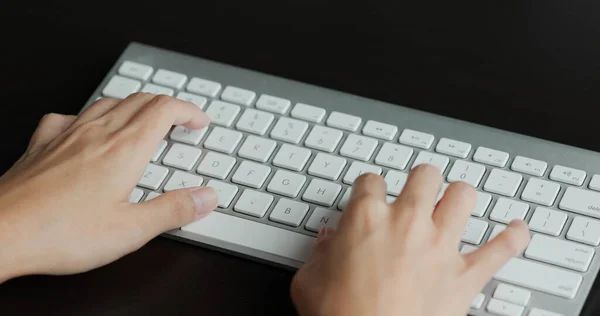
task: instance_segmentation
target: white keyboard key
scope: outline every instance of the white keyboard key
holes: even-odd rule
[[[337,198],[341,190],[341,186],[339,184],[331,182],[318,179],[313,179],[305,191],[302,197],[303,200],[310,202],[328,207],[332,206]]]
[[[492,230],[488,239],[488,243],[490,241],[503,231],[505,230],[507,226],[505,225],[500,224],[496,224]]]
[[[305,146],[316,149],[328,152],[333,152],[339,143],[343,135],[343,133],[339,130],[321,126],[314,126],[309,135],[305,141]]]
[[[511,197],[515,196],[516,193],[523,179],[523,177],[519,174],[499,169],[493,169],[487,179],[484,186],[484,190],[490,192]]]
[[[388,197],[395,199],[401,192],[405,184],[408,177],[408,174],[400,172],[393,170],[389,170],[383,179],[386,183]]]
[[[174,90],[170,88],[165,87],[150,83],[146,83],[148,84],[145,84],[141,91],[142,92],[154,94],[158,95],[162,94],[163,95],[173,96],[174,92]]]
[[[318,176],[326,179],[333,180],[337,180],[339,177],[346,164],[346,159],[340,157],[322,153],[317,153],[308,170],[308,174]]]
[[[553,180],[573,185],[581,186],[586,178],[586,173],[585,171],[558,165],[555,165],[552,170],[549,177]]]
[[[299,171],[303,170],[305,166],[311,155],[311,151],[305,148],[289,145],[284,143],[280,148],[278,152],[273,160],[273,165],[295,171]]]
[[[489,312],[499,316],[521,316],[525,307],[492,298],[488,303],[486,310]]]
[[[200,157],[202,152],[201,149],[189,146],[175,143],[177,144],[173,144],[163,159],[163,164],[169,166],[189,171],[191,170]]]
[[[233,209],[237,212],[256,217],[263,217],[266,213],[272,203],[274,199],[273,196],[265,193],[249,189],[245,189],[235,205]]]
[[[580,274],[543,264],[519,258],[512,258],[495,274],[494,279],[505,282],[555,295],[569,299],[573,299],[577,292],[582,281],[582,277]]]
[[[338,224],[342,214],[341,212],[317,207],[313,212],[310,217],[306,224],[306,229],[314,232],[318,232],[322,227],[326,227],[337,228]]]
[[[276,142],[272,140],[267,139],[250,135],[246,139],[238,152],[238,156],[249,159],[264,163],[269,159],[276,147]]]
[[[159,69],[155,74],[152,80],[156,84],[162,85],[176,89],[181,89],[187,80],[187,75],[163,69]]]
[[[193,77],[189,82],[186,89],[190,92],[199,94],[211,97],[215,97],[221,89],[221,85],[220,83],[204,79]]]
[[[306,177],[300,174],[296,173],[289,172],[284,170],[277,170],[267,187],[267,191],[294,198],[297,197],[300,192],[306,181]]]
[[[600,218],[600,193],[577,188],[573,187],[568,187],[565,192],[559,204],[559,208],[565,210],[573,212],[598,218]]]
[[[159,166],[152,164],[148,164],[145,169],[141,178],[138,182],[138,185],[145,188],[153,190],[157,190],[163,182],[167,176],[169,172],[167,168]]]
[[[463,160],[456,160],[447,176],[447,181],[450,182],[462,181],[467,183],[473,186],[473,187],[477,187],[482,179],[486,169],[483,165],[475,163],[468,162]]]
[[[256,108],[267,111],[279,114],[285,114],[292,104],[289,100],[269,95],[264,94],[259,97],[256,103]]]
[[[343,182],[347,184],[351,184],[361,175],[367,173],[371,173],[381,175],[382,171],[381,167],[361,162],[357,161],[354,161],[349,168],[344,177]]]
[[[298,144],[308,129],[308,123],[301,121],[284,117],[281,117],[278,121],[273,129],[270,134],[271,138],[295,144]]]
[[[370,120],[366,122],[366,123],[362,131],[364,135],[378,138],[390,141],[394,138],[398,130],[396,126],[375,121]]]
[[[480,243],[487,230],[489,224],[485,221],[473,218],[469,218],[469,220],[461,238],[461,241],[476,245]]]
[[[332,127],[341,129],[353,132],[357,131],[360,124],[361,124],[362,120],[360,117],[347,114],[335,111],[330,113],[330,114],[327,120],[327,125]]]
[[[183,91],[178,93],[176,97],[181,100],[192,103],[199,107],[200,109],[204,108],[207,102],[207,98],[193,94],[185,92],[184,93]]]
[[[474,161],[499,167],[504,167],[509,159],[509,154],[505,152],[492,149],[484,147],[478,147],[473,157]]]
[[[161,195],[163,194],[155,192],[151,191],[153,192],[149,192],[145,199],[145,201],[149,201],[155,198],[160,196]]]
[[[211,180],[205,185],[208,187],[212,187],[217,192],[218,198],[218,207],[223,208],[228,208],[231,203],[235,197],[238,191],[238,187],[227,183],[215,180]],[[222,227],[219,228],[222,229]]]
[[[545,236],[541,234],[534,234],[524,254],[528,258],[583,272],[587,271],[595,252],[594,248],[577,243],[556,238]]]
[[[446,168],[449,163],[449,158],[445,156],[424,151],[421,151],[417,156],[411,168],[412,169],[419,165],[424,164],[430,164],[438,168],[438,169],[442,174]]]
[[[403,144],[412,146],[424,149],[429,149],[433,143],[434,139],[433,135],[413,130],[409,129],[404,129],[402,133],[399,138],[399,142]]]
[[[589,188],[593,190],[600,191],[600,175],[596,174],[595,174],[590,181],[589,186]]]
[[[142,190],[138,188],[134,188],[132,192],[129,197],[129,203],[136,203],[140,202],[142,198],[144,193],[143,190]]]
[[[181,142],[195,146],[198,145],[206,133],[208,128],[207,127],[196,130],[192,130],[187,128],[183,126],[176,126],[170,134],[170,139],[176,141]]]
[[[349,202],[351,195],[352,187],[348,187],[340,200],[338,204],[338,209],[340,210],[344,210]]]
[[[236,129],[247,132],[259,135],[264,135],[272,123],[274,119],[274,115],[270,113],[265,112],[252,109],[246,109],[236,124]]]
[[[493,294],[493,298],[497,299],[522,306],[527,306],[531,297],[531,292],[527,290],[509,285],[501,283],[496,288]]]
[[[178,171],[174,171],[171,177],[162,190],[165,192],[173,191],[174,190],[201,186],[203,182],[203,178],[186,172]]]
[[[490,215],[490,219],[499,222],[506,224],[510,223],[513,219],[524,220],[525,217],[529,209],[529,205],[525,203],[512,200],[504,198],[499,198],[494,206]]]
[[[204,147],[224,153],[228,154],[232,154],[241,140],[242,138],[242,133],[235,131],[219,127],[214,127],[210,134],[204,142]]]
[[[301,103],[297,103],[291,112],[291,116],[295,118],[316,123],[320,123],[325,116],[326,112],[323,108],[316,107],[314,106]]]
[[[600,245],[600,221],[580,216],[576,216],[573,220],[569,229],[567,233],[566,238],[579,242],[594,246]]]
[[[564,315],[552,312],[551,312],[537,308],[532,308],[527,316],[564,316]]]
[[[299,226],[309,210],[309,206],[306,204],[284,198],[280,198],[278,202],[269,216],[269,220],[291,226],[295,227]]]
[[[259,188],[263,185],[271,171],[271,168],[265,165],[261,164],[254,163],[249,161],[242,161],[242,162],[234,174],[232,178],[232,182],[245,185],[251,187],[255,188]]]
[[[207,116],[211,119],[211,123],[227,127],[231,126],[241,110],[239,106],[229,103],[215,100],[211,102],[211,103],[205,112]]]
[[[471,144],[467,143],[446,138],[441,138],[438,143],[436,147],[437,152],[453,156],[460,158],[466,158],[471,150]]]
[[[197,171],[198,173],[212,177],[220,179],[225,179],[229,174],[233,168],[236,162],[235,158],[230,156],[217,153],[213,152],[208,152],[198,166]]]
[[[145,81],[149,78],[153,71],[153,67],[147,65],[134,62],[130,61],[124,61],[119,68],[118,72],[120,75],[129,77],[140,80]]]
[[[231,86],[227,86],[223,91],[221,95],[221,100],[241,104],[246,106],[250,106],[256,97],[256,93],[252,91],[236,87]]]
[[[543,161],[533,159],[521,156],[516,156],[510,168],[515,171],[524,173],[535,176],[541,177],[545,172],[547,168],[547,163]]]
[[[376,164],[391,168],[402,170],[405,169],[414,151],[412,148],[401,145],[398,145],[390,143],[384,143],[377,156],[375,159]]]
[[[567,214],[562,212],[542,207],[537,207],[529,222],[529,227],[531,230],[555,236],[559,236],[567,220]]]
[[[547,206],[552,206],[557,196],[560,189],[560,185],[554,182],[552,182],[534,178],[530,178],[530,179],[522,193],[521,198],[523,200]]]
[[[480,309],[483,305],[485,299],[485,295],[482,293],[478,293],[471,303],[471,308],[476,309]]]
[[[365,161],[369,161],[376,148],[378,143],[375,139],[354,134],[349,134],[340,150],[340,155],[352,158],[359,160]]]
[[[216,244],[229,244],[248,248],[258,252],[273,255],[295,261],[299,264],[307,261],[316,242],[316,238],[287,230],[248,220],[218,212],[212,212],[200,220],[184,226],[180,229],[188,233],[191,233],[216,241]],[[252,239],[247,237],[252,235]]]
[[[160,157],[166,148],[168,144],[169,143],[165,140],[161,140],[159,143],[152,156],[151,161],[154,162],[158,161]]]
[[[460,254],[465,255],[473,252],[479,249],[478,247],[466,244],[461,247]]]
[[[139,81],[116,75],[114,75],[107,84],[102,91],[102,96],[120,99],[124,99],[131,94],[139,91],[141,87],[141,83]]]
[[[483,217],[484,213],[485,214],[490,203],[492,198],[491,195],[481,192],[477,191],[477,199],[476,204],[474,208],[471,212],[471,215],[479,217]]]

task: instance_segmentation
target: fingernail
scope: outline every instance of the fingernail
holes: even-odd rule
[[[192,191],[190,193],[195,204],[196,210],[196,216],[200,217],[212,211],[216,207],[218,197],[217,193],[214,189],[207,187],[203,187]]]

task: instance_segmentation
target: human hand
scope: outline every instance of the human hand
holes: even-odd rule
[[[451,184],[437,205],[436,201],[442,182],[439,170],[432,166],[422,165],[412,171],[402,192],[393,204],[385,204],[386,184],[380,176],[369,174],[361,176],[354,184],[350,201],[340,220],[338,230],[326,229],[321,231],[312,256],[294,277],[291,288],[292,298],[300,314],[304,316],[406,315],[415,316],[442,316],[466,315],[473,299],[502,265],[525,248],[529,240],[528,228],[522,221],[514,221],[499,235],[476,251],[466,255],[459,254],[460,239],[476,200],[475,190],[466,183],[459,182]]]
[[[128,203],[128,198],[144,170],[159,142],[173,125],[183,125],[191,129],[201,128],[209,124],[209,118],[194,105],[166,96],[138,93],[123,100],[105,98],[98,101],[78,117],[50,114],[42,119],[24,155],[0,180],[0,282],[12,277],[29,274],[68,274],[86,271],[111,262],[137,249],[162,232],[179,227],[204,215],[216,208],[217,196],[213,188],[196,188],[172,191],[149,201],[137,204]]]

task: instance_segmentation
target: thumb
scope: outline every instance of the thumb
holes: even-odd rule
[[[317,241],[313,249],[311,256],[307,262],[312,262],[316,260],[320,256],[328,250],[331,246],[332,241],[337,232],[335,228],[331,227],[321,227],[318,233],[317,237]]]
[[[161,195],[151,200],[141,203],[132,206],[140,208],[141,221],[145,227],[143,227],[146,232],[156,235],[172,229],[178,228],[202,217],[214,210],[217,206],[218,194],[212,187],[198,187],[194,188],[175,190]]]

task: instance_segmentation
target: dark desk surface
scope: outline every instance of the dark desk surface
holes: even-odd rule
[[[126,0],[117,3],[77,1],[67,4],[32,4],[25,1],[18,5],[0,4],[0,25],[2,32],[0,54],[0,131],[3,135],[0,173],[21,155],[39,118],[46,112],[76,113],[129,41],[134,40],[273,74],[543,138],[600,151],[600,135],[597,131],[597,115],[592,115],[600,102],[600,24],[597,18],[600,1],[584,5],[560,1],[540,1],[538,5],[524,2],[493,4],[482,1],[460,7],[453,1],[419,5],[393,1],[362,2],[358,5],[325,1],[281,1],[262,4],[255,1],[211,1],[194,1],[190,9],[183,9],[173,1],[135,6]],[[289,315],[295,313],[287,294],[291,273],[227,255],[158,238],[139,251],[103,268],[81,275],[62,277],[31,276],[10,281],[0,287],[0,303],[3,315],[36,313],[90,315],[170,314],[219,315],[249,314],[254,315]],[[595,286],[584,315],[600,314],[600,293]]]

